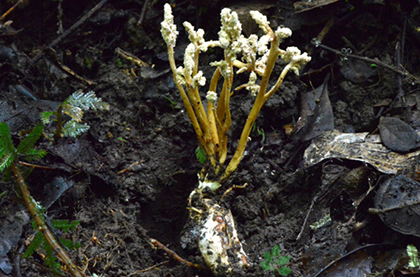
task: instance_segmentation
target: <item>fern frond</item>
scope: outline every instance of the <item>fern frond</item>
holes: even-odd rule
[[[80,122],[83,116],[83,112],[81,108],[77,107],[65,102],[65,103],[62,104],[62,108],[63,112],[73,118],[75,121]]]
[[[5,167],[8,167],[13,161],[15,157],[15,153],[16,151],[11,138],[10,130],[7,124],[5,123],[0,123],[0,171],[3,171]]]
[[[16,156],[13,152],[11,152],[4,155],[0,159],[0,171],[1,173],[4,169],[9,167],[13,162]]]
[[[56,112],[54,111],[45,111],[47,112],[42,112],[41,115],[41,121],[44,122],[42,123],[46,125],[50,123],[51,123],[52,119],[51,121],[51,116],[56,115]]]
[[[17,148],[17,153],[20,154],[25,154],[31,149],[32,149],[35,144],[38,140],[42,134],[42,133],[44,126],[40,123],[38,123],[33,129],[20,143]]]
[[[62,131],[63,135],[66,137],[76,137],[80,135],[80,134],[89,130],[90,126],[85,123],[79,123],[74,119],[72,119],[64,124]]]
[[[40,232],[38,232],[35,236],[31,243],[30,243],[28,247],[23,255],[23,258],[27,259],[27,258],[31,257],[36,250],[40,247],[44,240],[43,234]]]
[[[95,93],[94,91],[90,91],[86,94],[84,93],[80,90],[79,90],[75,92],[65,101],[65,104],[68,104],[72,106],[81,108],[83,110],[95,109],[104,110],[108,110],[109,108],[109,104],[105,102],[103,102],[101,98],[96,97]]]
[[[27,161],[31,161],[38,160],[46,156],[47,152],[44,150],[43,149],[39,150],[35,149],[31,149],[25,154],[24,159]]]
[[[44,243],[43,246],[43,248],[45,251],[46,256],[44,261],[47,266],[54,271],[58,273],[60,269],[60,265],[57,260],[58,260],[56,256],[55,257],[54,252],[50,245],[48,243]]]
[[[66,233],[69,232],[70,228],[72,230],[74,230],[76,226],[81,222],[79,221],[73,221],[70,223],[69,224],[69,220],[53,220],[52,222],[52,226],[55,228],[59,229]]]
[[[63,245],[70,250],[75,250],[79,248],[80,248],[81,244],[79,242],[75,242],[67,239],[61,238],[60,237],[60,241],[62,244]]]

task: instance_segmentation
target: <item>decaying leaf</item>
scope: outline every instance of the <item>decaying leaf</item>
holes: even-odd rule
[[[307,92],[301,94],[301,109],[300,116],[295,128],[295,133],[293,137],[295,140],[306,141],[318,136],[326,131],[330,131],[334,129],[334,117],[332,108],[328,93],[328,85],[329,75],[327,75],[323,83],[317,88],[311,91]]]
[[[382,221],[390,228],[400,233],[420,237],[420,197],[419,182],[407,177],[403,175],[399,175],[386,180],[380,187],[375,196],[375,209],[368,209],[372,213],[378,214]]]
[[[417,156],[420,155],[420,150],[404,154],[391,151],[382,144],[378,135],[373,135],[369,136],[367,132],[363,133],[342,133],[335,131],[328,131],[313,140],[304,153],[304,162],[305,166],[311,166],[327,159],[346,159],[359,161],[367,163],[371,165],[381,172],[389,174],[396,174],[402,171],[413,168],[416,164]]]
[[[385,146],[391,150],[398,152],[408,152],[419,147],[420,145],[420,137],[415,131],[412,127],[403,121],[397,118],[391,117],[381,117],[380,122],[378,127],[379,129],[382,142]]]

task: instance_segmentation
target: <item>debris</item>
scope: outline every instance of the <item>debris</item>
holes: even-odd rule
[[[420,237],[420,183],[403,175],[398,175],[387,180],[381,185],[376,194],[375,199],[375,209],[369,209],[370,213],[378,214],[382,221],[390,228],[403,234]]]
[[[304,156],[304,163],[306,168],[327,159],[346,159],[364,162],[371,165],[381,172],[389,174],[396,174],[404,170],[413,168],[416,163],[417,157],[420,153],[420,150],[413,152],[403,154],[394,152],[386,148],[382,143],[378,135],[371,135],[369,136],[367,132],[363,133],[342,133],[335,131],[329,131],[314,139],[305,151]]]
[[[331,103],[328,94],[328,86],[329,74],[328,74],[322,84],[322,85],[312,91],[301,94],[301,115],[295,127],[296,132],[293,138],[296,140],[307,141],[318,136],[326,131],[330,131],[334,129],[334,118]]]
[[[389,149],[396,152],[408,152],[419,147],[420,145],[420,137],[412,127],[398,118],[390,117],[381,117],[380,120],[379,126],[378,126],[382,143]]]

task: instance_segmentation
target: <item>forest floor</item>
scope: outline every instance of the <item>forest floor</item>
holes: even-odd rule
[[[67,30],[99,1],[49,1],[33,0],[16,9],[4,19],[0,29],[0,121],[8,124],[14,140],[19,141],[18,131],[31,129],[39,121],[41,112],[53,110],[76,90],[93,91],[111,106],[109,111],[86,111],[83,120],[91,129],[77,138],[60,138],[53,144],[42,138],[36,148],[47,149],[48,155],[36,163],[51,169],[35,168],[26,180],[33,197],[41,203],[53,202],[47,212],[49,219],[80,220],[78,227],[67,235],[82,245],[78,250],[70,251],[71,258],[87,276],[214,276],[210,271],[189,267],[150,244],[150,237],[157,240],[189,262],[205,265],[197,246],[197,238],[186,208],[189,195],[197,185],[197,174],[203,166],[196,158],[197,140],[169,70],[165,45],[160,33],[164,1],[148,3],[144,17],[139,25],[144,1],[109,1],[70,34],[48,48],[60,36],[59,23]],[[385,172],[364,158],[351,158],[351,153],[327,157],[309,166],[303,154],[316,137],[330,130],[351,134],[365,132],[377,135],[380,116],[395,117],[407,123],[414,129],[420,128],[419,82],[414,76],[420,76],[420,7],[417,1],[309,1],[306,6],[297,1],[172,1],[175,21],[180,32],[175,53],[178,64],[182,63],[187,37],[181,25],[185,20],[206,31],[205,39],[216,39],[220,26],[220,10],[227,6],[240,14],[246,36],[259,30],[246,12],[257,9],[267,16],[273,29],[282,24],[294,32],[280,47],[295,46],[309,53],[312,58],[299,75],[289,74],[279,90],[264,106],[257,120],[244,156],[237,170],[220,190],[220,195],[234,185],[247,187],[232,190],[222,201],[222,205],[231,210],[251,267],[232,274],[238,276],[272,276],[273,272],[261,270],[260,264],[275,245],[280,245],[281,255],[292,257],[287,265],[292,271],[289,276],[363,276],[377,273],[381,276],[400,276],[408,272],[405,250],[408,244],[420,245],[416,232],[404,235],[386,226],[378,215],[368,214],[368,209],[374,207],[375,195],[381,184],[397,172]],[[13,181],[0,181],[0,192],[8,192],[0,198],[0,221],[14,230],[19,238],[9,251],[4,252],[4,227],[0,233],[0,276],[52,276],[44,266],[42,250],[27,259],[20,258],[34,232],[27,216],[18,224],[25,209]],[[232,156],[254,99],[247,90],[239,90],[231,98],[232,123],[228,159]],[[283,127],[297,122],[302,113],[304,95],[325,83],[326,94],[315,100],[316,114],[323,121],[307,120],[306,126],[289,136]],[[215,50],[203,55],[200,64],[208,81],[214,69],[208,63],[222,59],[222,52]],[[142,68],[125,57],[121,49],[149,64]],[[330,22],[330,27],[317,48],[311,43]],[[48,193],[55,187],[66,187],[57,199],[51,200]],[[12,4],[3,0],[0,9],[3,14]],[[371,61],[375,60],[394,66],[390,69]],[[45,127],[45,132],[53,133],[54,124]],[[395,59],[397,52],[401,53],[400,68]],[[279,62],[273,74],[279,73],[283,66]],[[336,259],[335,266],[320,272]],[[239,78],[234,87],[247,81]],[[347,55],[369,58],[364,61]],[[398,162],[385,160],[393,167]],[[62,7],[62,17],[58,8],[60,2]],[[404,70],[412,74],[398,74]],[[419,220],[412,217],[407,222]]]

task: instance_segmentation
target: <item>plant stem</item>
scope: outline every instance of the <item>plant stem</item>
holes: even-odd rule
[[[14,163],[12,163],[11,168],[17,181],[19,187],[23,198],[26,205],[38,227],[38,229],[43,235],[45,239],[49,245],[57,254],[62,261],[67,267],[69,271],[73,277],[85,277],[85,275],[79,272],[77,268],[71,260],[65,251],[58,243],[45,223],[41,215],[37,212],[36,205],[37,205],[31,196],[21,173]]]
[[[279,40],[274,35],[273,41],[272,41],[265,71],[261,81],[260,88],[252,108],[245,124],[239,141],[238,146],[233,156],[221,178],[221,182],[227,178],[235,171],[239,164],[243,156],[248,140],[249,135],[252,129],[252,127],[262,107],[269,97],[265,97],[268,83],[270,77],[276,61],[278,56],[280,52],[279,47]],[[272,89],[267,95],[271,96],[280,86],[281,82],[284,78],[283,71],[281,76],[275,86],[275,90]]]
[[[63,109],[62,105],[60,105],[57,111],[57,115],[56,113],[57,119],[57,126],[56,133],[54,135],[54,140],[57,141],[60,137],[62,129],[62,109]]]

